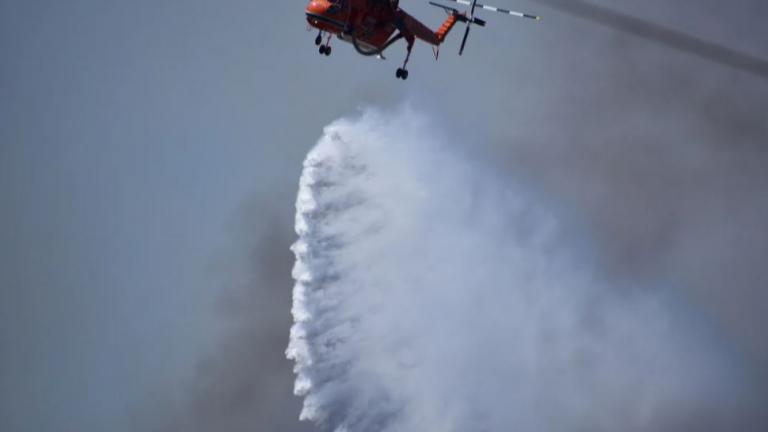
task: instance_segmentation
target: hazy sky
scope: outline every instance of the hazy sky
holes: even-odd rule
[[[0,427],[4,431],[299,431],[298,402],[291,397],[291,366],[282,354],[288,341],[293,207],[302,157],[318,138],[323,125],[366,104],[387,107],[408,101],[476,144],[466,151],[540,191],[564,209],[594,240],[606,272],[624,280],[667,280],[704,310],[759,374],[768,364],[764,306],[768,300],[768,193],[768,81],[529,1],[496,0],[496,5],[543,14],[539,23],[483,14],[489,27],[474,30],[463,58],[456,56],[460,34],[451,35],[437,63],[426,45],[416,45],[406,83],[393,76],[405,53],[401,44],[389,49],[386,62],[358,56],[338,40],[331,58],[318,56],[303,16],[304,2],[209,1],[4,1],[0,1]],[[768,58],[768,3],[762,0],[606,1],[594,2],[762,58]],[[401,1],[401,5],[433,27],[443,19],[443,12],[418,1]]]

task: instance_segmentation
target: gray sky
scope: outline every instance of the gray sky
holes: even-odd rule
[[[0,428],[4,431],[310,430],[295,421],[299,407],[291,395],[291,366],[283,357],[288,333],[293,205],[301,160],[327,123],[364,105],[391,106],[408,100],[477,144],[467,151],[546,193],[591,234],[611,276],[634,281],[667,280],[715,319],[718,331],[759,371],[768,365],[768,340],[764,338],[768,245],[768,81],[527,1],[496,0],[496,5],[539,13],[546,18],[539,24],[484,14],[490,26],[474,31],[463,58],[456,57],[460,35],[452,34],[435,64],[426,45],[416,45],[407,83],[393,78],[405,51],[400,44],[388,50],[388,62],[362,58],[337,40],[331,58],[319,57],[303,17],[304,2],[204,1],[4,1],[0,2],[0,400]],[[595,2],[755,56],[768,59],[768,5],[763,1],[632,1]],[[433,27],[443,19],[442,12],[414,0],[401,5]]]

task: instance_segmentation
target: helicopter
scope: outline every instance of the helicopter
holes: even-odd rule
[[[462,12],[455,8],[431,1],[430,5],[443,9],[449,15],[435,32],[399,7],[399,0],[311,0],[306,9],[306,17],[309,25],[319,31],[315,43],[321,55],[329,56],[332,51],[330,43],[334,35],[344,42],[351,43],[356,51],[363,56],[376,56],[383,59],[383,52],[400,39],[405,39],[407,46],[407,53],[402,66],[396,70],[396,78],[406,80],[409,74],[407,67],[415,40],[419,39],[431,45],[437,61],[440,46],[457,23],[465,23],[466,27],[459,51],[459,55],[463,54],[470,31],[471,25],[485,26],[487,22],[474,16],[477,8],[521,18],[540,20],[539,16],[504,9],[478,3],[477,0],[443,0],[459,4],[469,6],[468,11]]]

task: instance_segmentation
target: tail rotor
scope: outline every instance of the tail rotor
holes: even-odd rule
[[[475,24],[484,27],[486,23],[485,21],[475,17],[474,15],[476,8],[492,11],[509,15],[516,17],[537,20],[542,19],[538,16],[504,9],[478,3],[477,0],[444,0],[455,3],[470,6],[468,14],[463,14],[465,18],[462,20],[466,22],[466,29],[463,36],[459,52],[459,56],[463,54],[472,24]],[[429,3],[434,6],[440,7],[450,12],[459,14],[459,10],[430,1]]]
[[[472,0],[470,9],[468,19],[459,52],[460,57],[462,55],[467,41],[474,18],[474,12],[477,4],[477,0]]]

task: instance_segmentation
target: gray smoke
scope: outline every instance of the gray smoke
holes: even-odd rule
[[[661,45],[665,47],[701,57],[701,58],[767,79],[768,79],[768,61],[741,51],[710,41],[705,40],[665,26],[616,11],[612,9],[580,0],[536,0],[539,2],[561,11],[578,17]]]
[[[616,282],[613,287],[652,286],[659,277],[675,281],[686,301],[701,306],[723,338],[751,355],[750,375],[768,365],[768,338],[764,338],[766,293],[765,258],[768,254],[768,195],[762,191],[768,180],[768,124],[765,107],[768,95],[757,79],[672,50],[661,49],[627,33],[605,31],[598,26],[528,7],[546,16],[541,26],[501,26],[501,19],[470,40],[471,48],[462,61],[445,51],[434,68],[425,59],[406,86],[387,81],[398,60],[383,63],[343,57],[318,65],[322,73],[357,85],[331,87],[332,92],[347,91],[350,101],[312,106],[322,117],[351,110],[361,98],[377,105],[392,103],[411,93],[435,99],[437,108],[429,112],[448,117],[459,127],[490,136],[463,147],[476,154],[490,153],[507,171],[551,195],[571,213],[561,213],[564,224],[583,223],[589,231],[601,266]],[[273,233],[269,241],[246,230],[253,247],[272,265],[253,265],[263,276],[243,296],[242,303],[253,307],[236,321],[250,330],[239,329],[206,364],[194,394],[200,400],[182,414],[189,424],[198,424],[198,430],[271,430],[303,430],[301,426],[287,421],[298,416],[296,404],[284,395],[290,366],[270,360],[285,347],[287,319],[269,312],[287,305],[289,254],[284,250],[291,241],[287,200],[292,193],[298,168],[271,174],[276,191],[260,200],[260,208],[247,215],[252,224],[260,224],[265,214],[276,214],[266,231]],[[719,14],[725,7],[702,8],[700,2],[670,3],[663,13],[678,15],[684,21],[701,22],[710,13]],[[704,415],[687,417],[685,425],[708,431],[733,430],[733,420],[722,425]],[[454,89],[469,73],[490,83],[473,85],[460,104]],[[275,148],[296,150],[310,141],[291,137],[267,141]],[[739,35],[733,19],[722,30],[743,44],[758,37],[761,32]],[[267,335],[271,344],[247,350],[239,348]],[[701,36],[718,41],[712,26],[704,26]],[[310,124],[318,115],[289,111]],[[358,66],[373,77],[359,85]],[[759,2],[739,3],[740,10],[756,10]],[[759,28],[757,16],[744,22],[745,29]],[[271,301],[253,303],[247,299],[262,294]],[[283,166],[298,167],[300,160],[294,155]],[[747,430],[766,430],[765,422],[752,424]],[[416,15],[430,21],[430,9]],[[291,65],[299,56],[285,55]],[[304,91],[325,91],[305,85]],[[308,41],[298,38],[295,48]],[[275,164],[274,154],[264,163]],[[465,115],[468,106],[475,115]],[[449,44],[458,45],[457,35]]]

